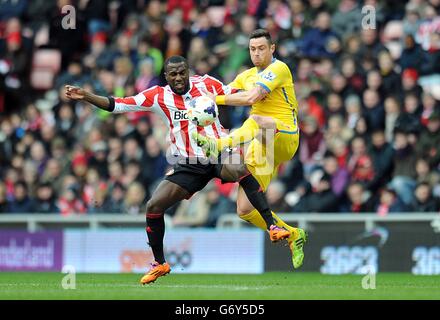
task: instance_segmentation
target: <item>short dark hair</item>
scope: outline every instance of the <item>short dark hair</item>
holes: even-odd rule
[[[263,29],[256,29],[250,34],[249,39],[250,40],[252,39],[264,37],[265,38],[268,40],[269,44],[273,44],[272,39],[270,34],[267,30]]]
[[[179,63],[185,63],[186,66],[189,67],[188,62],[184,57],[176,55],[175,55],[166,59],[164,63],[164,69],[165,71],[167,67],[170,63],[174,64]]]

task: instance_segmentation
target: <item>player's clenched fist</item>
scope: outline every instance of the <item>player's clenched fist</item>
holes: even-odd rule
[[[75,100],[80,100],[84,99],[85,95],[85,90],[79,87],[72,86],[70,85],[66,85],[65,88],[65,93],[68,98]]]

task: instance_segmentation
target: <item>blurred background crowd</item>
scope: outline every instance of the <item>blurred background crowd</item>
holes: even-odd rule
[[[70,102],[63,94],[64,84],[78,85],[101,95],[130,96],[157,84],[164,85],[163,61],[173,54],[187,57],[193,74],[210,74],[227,84],[240,72],[252,66],[248,52],[248,34],[259,26],[268,29],[277,45],[276,56],[288,64],[293,74],[301,124],[300,147],[296,157],[281,167],[278,176],[269,187],[267,196],[273,209],[279,212],[340,212],[351,213],[374,212],[383,216],[396,212],[440,212],[440,0],[382,1],[329,0],[261,0],[249,1],[227,0],[77,0],[0,0],[0,213],[52,213],[64,215],[109,213],[122,214],[143,214],[146,201],[169,167],[166,158],[165,126],[153,114],[141,113],[113,115],[81,102]],[[236,185],[212,181],[205,189],[168,211],[174,225],[214,226],[220,214],[235,212]],[[221,108],[221,121],[225,128],[237,128],[246,118],[250,108]],[[376,29],[362,28],[363,18],[365,23],[375,23]],[[69,21],[65,16],[73,13]]]

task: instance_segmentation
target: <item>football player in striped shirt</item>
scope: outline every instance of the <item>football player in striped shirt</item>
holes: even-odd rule
[[[164,64],[167,86],[154,86],[132,97],[119,98],[96,95],[81,88],[69,85],[65,87],[66,96],[73,100],[83,100],[109,112],[118,113],[141,111],[149,111],[159,115],[168,127],[169,131],[170,150],[168,156],[176,162],[172,170],[166,174],[165,179],[160,183],[147,203],[146,226],[149,243],[152,249],[155,260],[152,264],[151,269],[141,279],[142,284],[152,283],[159,277],[170,273],[170,266],[165,260],[163,248],[163,240],[165,231],[164,212],[169,208],[184,199],[188,199],[196,192],[204,188],[212,178],[219,178],[224,182],[238,182],[245,192],[248,199],[261,215],[271,240],[275,242],[289,238],[291,232],[274,224],[270,209],[264,193],[258,182],[242,163],[231,164],[227,161],[221,161],[213,162],[205,156],[203,151],[196,141],[190,138],[193,132],[199,132],[207,136],[218,138],[226,135],[218,119],[212,125],[201,128],[186,119],[186,110],[191,100],[208,92],[219,94],[228,94],[233,92],[228,86],[224,86],[219,80],[209,76],[189,76],[189,67],[185,58],[178,56],[171,56]]]

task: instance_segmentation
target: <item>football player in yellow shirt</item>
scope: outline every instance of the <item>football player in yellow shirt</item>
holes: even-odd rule
[[[250,142],[244,160],[249,170],[259,182],[265,192],[280,164],[293,158],[298,148],[299,142],[299,132],[297,119],[298,107],[295,95],[292,75],[288,66],[280,60],[274,58],[275,45],[272,41],[270,34],[266,30],[257,29],[249,37],[249,47],[251,59],[255,67],[248,69],[237,76],[233,82],[228,85],[235,89],[244,90],[232,94],[214,96],[208,93],[215,100],[218,105],[252,106],[250,117],[244,122],[242,126],[227,136],[217,139],[204,136],[196,133],[194,137],[207,155],[216,157],[223,148],[232,148]],[[307,239],[307,234],[303,229],[290,227],[272,212],[275,224],[290,231],[291,235],[288,239],[289,246],[292,252],[292,261],[295,269],[302,265],[304,257],[303,246]],[[239,217],[262,229],[266,229],[266,224],[261,216],[248,200],[244,192],[240,187],[237,202],[237,210]]]

